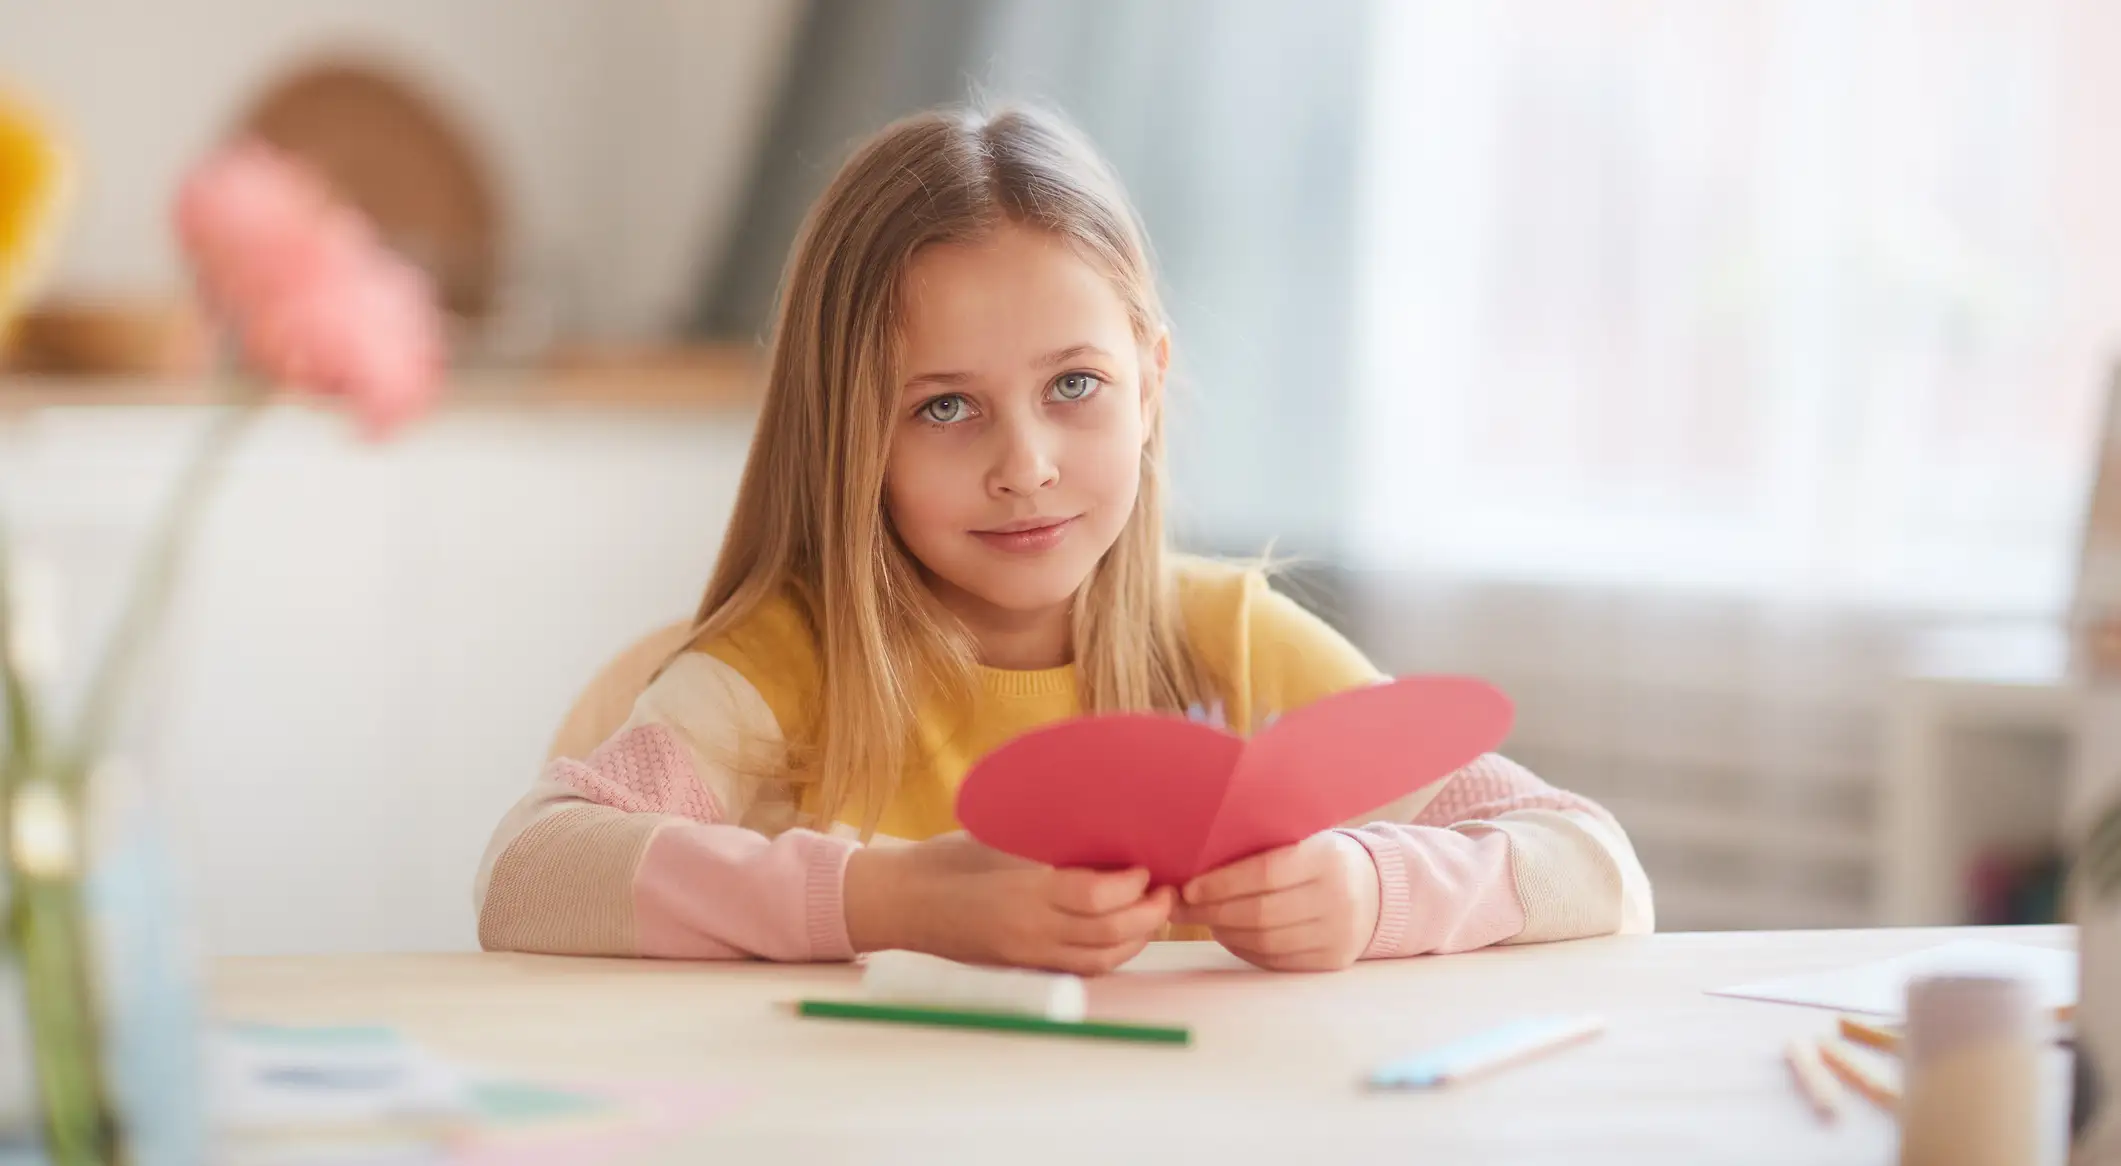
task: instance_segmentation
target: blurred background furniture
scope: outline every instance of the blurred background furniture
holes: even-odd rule
[[[1891,692],[1880,778],[1879,920],[1896,927],[1971,922],[1977,910],[1975,878],[1984,859],[2018,865],[2020,878],[2039,878],[2038,868],[2061,851],[2072,746],[2078,723],[2076,685],[2070,674],[2068,637],[2053,624],[1947,629],[1917,637]],[[1998,765],[1999,754],[2014,749],[2018,757]]]

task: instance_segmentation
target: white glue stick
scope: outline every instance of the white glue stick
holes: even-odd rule
[[[1064,1023],[1082,1022],[1088,1013],[1084,982],[1075,975],[967,965],[913,951],[891,950],[871,953],[866,959],[862,987],[864,997],[874,1002],[914,1004],[1026,1015]]]

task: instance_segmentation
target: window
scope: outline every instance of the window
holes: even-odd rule
[[[1365,204],[1355,547],[1370,565],[1415,566],[1457,574],[1690,585],[1851,602],[1989,610],[2058,610],[2067,595],[2103,374],[2084,340],[2086,282],[2107,278],[2070,250],[2070,208],[2098,203],[2071,151],[2112,151],[2067,85],[2071,0],[1492,0],[1397,0],[1380,8]]]

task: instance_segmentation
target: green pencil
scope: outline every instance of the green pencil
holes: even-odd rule
[[[1022,1014],[957,1010],[898,1004],[879,1004],[849,1001],[801,1000],[798,1005],[799,1015],[821,1018],[863,1020],[890,1023],[991,1030],[1063,1036],[1185,1045],[1191,1043],[1188,1028],[1098,1021],[1062,1022]]]

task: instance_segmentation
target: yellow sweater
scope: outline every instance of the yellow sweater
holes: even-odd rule
[[[1182,619],[1192,646],[1219,693],[1228,725],[1248,734],[1270,717],[1342,690],[1375,682],[1381,673],[1330,626],[1268,586],[1260,573],[1198,560],[1180,560],[1177,589]],[[914,741],[893,797],[878,821],[879,837],[916,841],[960,829],[954,813],[957,789],[974,762],[1021,733],[1082,713],[1074,667],[1029,671],[981,668],[971,709],[928,712],[915,727]],[[759,692],[777,725],[792,729],[810,724],[811,703],[820,686],[814,636],[794,601],[785,597],[769,603],[736,630],[696,649],[727,665]],[[859,827],[866,807],[854,804],[839,814],[844,827]],[[807,789],[798,794],[801,809],[811,810]]]
[[[772,777],[783,741],[805,739],[819,689],[819,662],[808,622],[794,601],[770,602],[731,633],[679,655],[641,695],[626,723],[586,758],[558,758],[500,823],[482,861],[475,891],[481,942],[490,949],[700,958],[850,959],[842,894],[846,858],[856,847],[863,806],[848,807],[828,833],[803,828],[809,787]],[[1504,758],[1492,756],[1348,826],[1377,862],[1382,908],[1370,956],[1397,955],[1650,928],[1649,886],[1618,823],[1586,799],[1553,788]],[[1373,664],[1326,624],[1271,588],[1256,571],[1184,560],[1175,579],[1187,639],[1218,693],[1225,721],[1242,733],[1318,698],[1380,678]],[[956,830],[955,797],[966,772],[985,753],[1026,731],[1081,712],[1073,668],[1030,671],[983,670],[971,709],[920,718],[898,787],[879,819],[875,843],[913,842]]]

